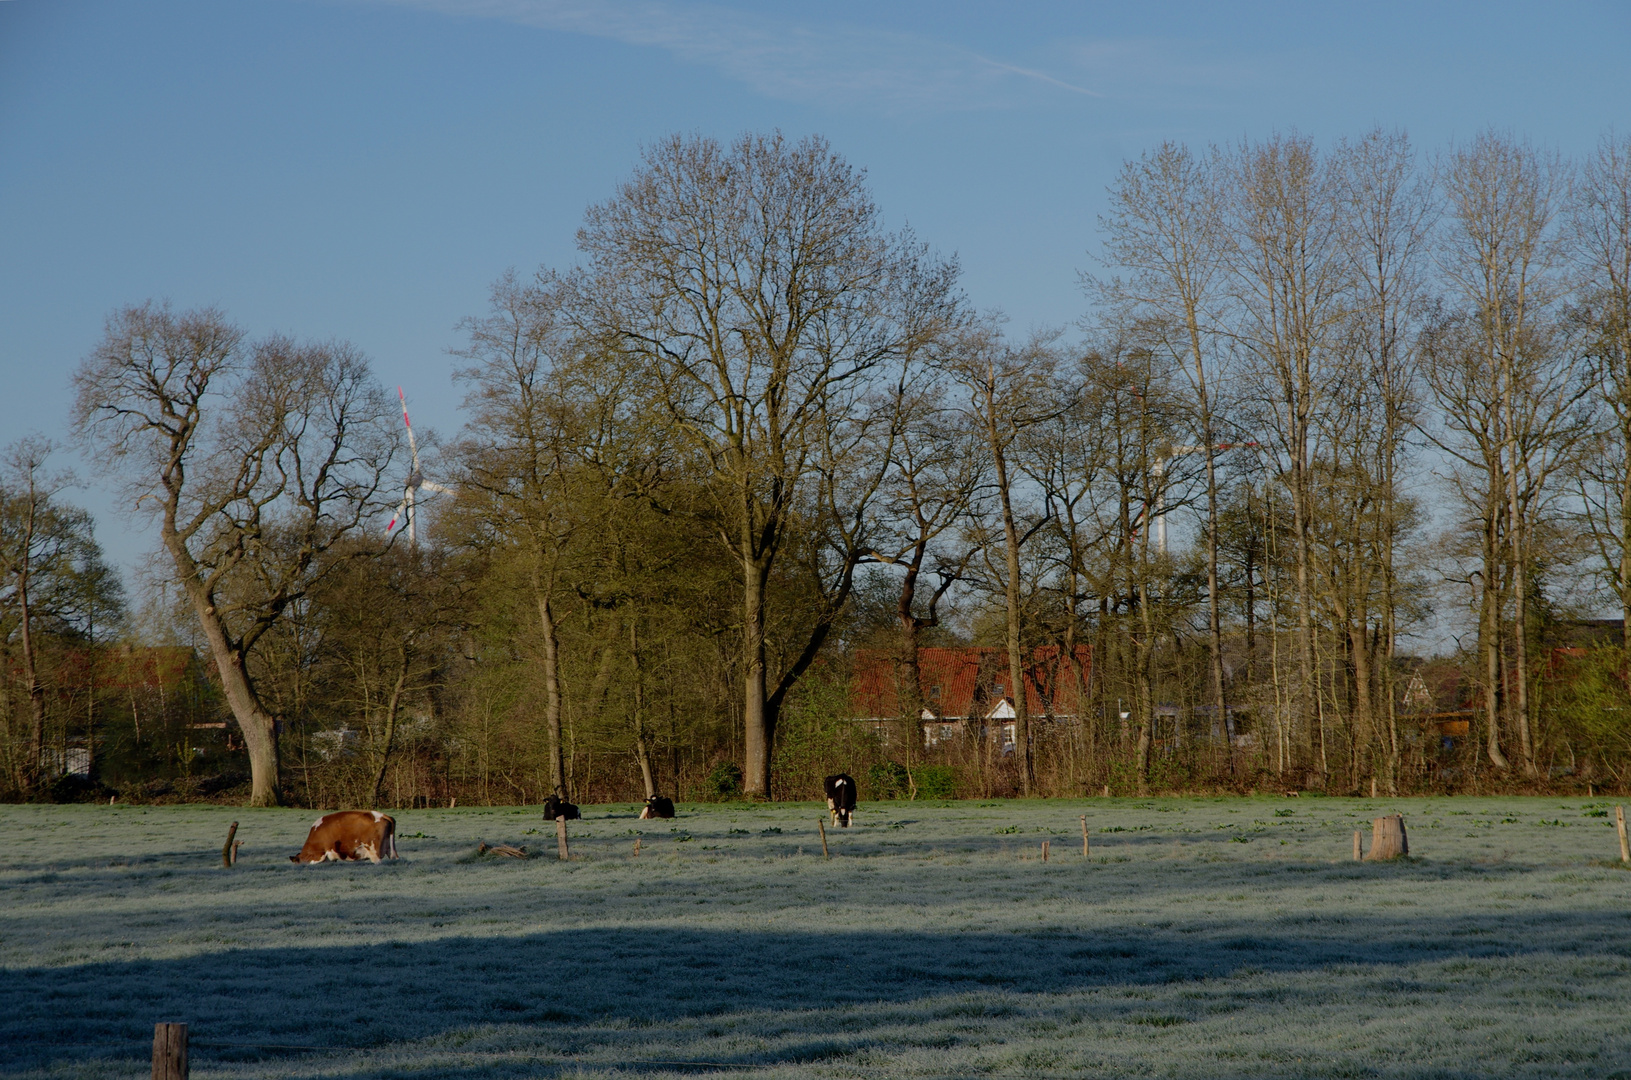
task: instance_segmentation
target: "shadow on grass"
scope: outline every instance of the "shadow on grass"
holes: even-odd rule
[[[594,1041],[585,1025],[639,1028],[692,1018],[759,1012],[796,1013],[855,1003],[875,1003],[855,1023],[866,1028],[894,1007],[995,990],[1005,999],[1225,977],[1239,973],[1317,971],[1449,960],[1546,954],[1575,960],[1631,957],[1631,924],[1596,913],[1550,913],[1543,919],[1413,916],[1407,920],[1310,913],[1289,917],[1148,925],[1089,935],[1058,930],[801,933],[640,928],[572,930],[507,937],[455,937],[426,942],[374,942],[364,916],[351,943],[224,951],[187,959],[12,968],[0,982],[0,1072],[53,1067],[86,1056],[71,1044],[145,1043],[155,1020],[186,1020],[199,1041],[353,1048],[447,1036],[495,1025],[531,1031],[556,1054],[570,1055]],[[859,1032],[807,1032],[801,1054],[841,1055]],[[243,1060],[242,1055],[218,1050],[205,1053]]]

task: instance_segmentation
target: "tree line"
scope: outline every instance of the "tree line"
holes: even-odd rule
[[[1578,162],[1494,131],[1426,156],[1399,133],[1376,131],[1324,147],[1298,134],[1203,148],[1165,143],[1124,164],[1110,189],[1076,326],[1017,335],[963,293],[958,262],[885,221],[859,173],[821,139],[670,137],[648,148],[630,178],[584,216],[577,264],[500,277],[454,358],[466,423],[425,459],[451,493],[423,503],[414,541],[381,526],[419,474],[392,401],[354,347],[275,336],[250,341],[223,312],[150,303],[118,311],[76,374],[75,434],[156,533],[159,549],[141,620],[131,615],[79,512],[45,481],[42,446],[18,444],[4,482],[5,784],[12,797],[37,797],[72,772],[79,789],[243,767],[251,803],[380,804],[649,796],[813,797],[825,772],[852,770],[874,794],[1068,794],[1272,786],[1399,792],[1628,783],[1631,727],[1631,139],[1609,138]],[[923,650],[979,647],[1001,660],[955,740],[923,738],[944,703],[924,681]],[[884,671],[897,716],[856,717],[851,680]],[[138,668],[169,646],[169,676],[103,676],[108,656]],[[998,753],[988,706],[1007,698],[1012,752]],[[137,726],[156,677],[170,725]]]

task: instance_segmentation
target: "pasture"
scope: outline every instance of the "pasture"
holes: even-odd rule
[[[554,830],[533,807],[398,811],[398,863],[291,865],[314,812],[210,807],[0,806],[0,1077],[144,1077],[154,1021],[190,1023],[195,1077],[495,1078],[699,1075],[855,1077],[1631,1077],[1631,874],[1620,868],[1610,801],[1561,798],[1351,799],[1238,798],[862,804],[851,830],[828,830],[833,858],[822,859],[814,804],[682,806],[676,821],[637,821],[637,806],[590,806],[571,828],[573,861],[556,860]],[[1413,858],[1383,865],[1351,861],[1352,830],[1396,809],[1406,818]],[[474,855],[478,842],[522,844],[545,857],[519,860]],[[222,870],[218,850],[233,819],[245,844],[237,868]],[[1091,856],[1081,856],[1080,815],[1093,831]]]

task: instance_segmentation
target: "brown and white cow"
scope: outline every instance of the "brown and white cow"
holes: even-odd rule
[[[383,858],[397,858],[394,834],[395,826],[394,818],[376,811],[348,810],[328,814],[318,819],[311,827],[304,845],[299,853],[290,857],[292,862],[308,864],[326,861],[356,860],[366,858],[377,864]]]

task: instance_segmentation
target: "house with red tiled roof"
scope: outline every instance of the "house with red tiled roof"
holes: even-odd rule
[[[999,740],[1004,754],[1015,746],[1016,709],[1006,649],[989,647],[921,648],[918,653],[919,681],[923,703],[919,719],[924,746],[929,747],[975,734]],[[1058,645],[1034,648],[1025,666],[1024,691],[1029,716],[1044,720],[1072,720],[1078,713],[1078,676],[1084,688],[1091,673],[1090,651],[1086,645],[1077,645],[1075,665]],[[902,672],[895,653],[888,650],[857,650],[850,692],[851,716],[859,723],[871,725],[886,743],[900,721],[900,686]]]

